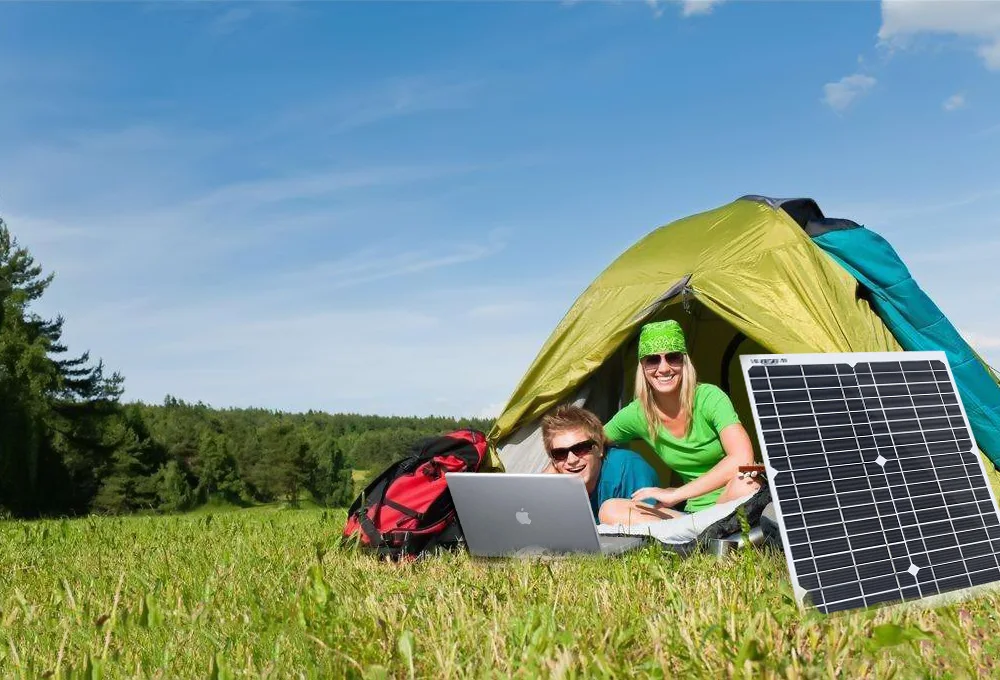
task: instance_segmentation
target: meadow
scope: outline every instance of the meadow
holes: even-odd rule
[[[801,610],[794,601],[782,555],[773,549],[748,549],[720,559],[701,554],[683,559],[651,549],[619,558],[482,563],[458,553],[402,564],[383,563],[338,544],[345,511],[270,507],[158,517],[109,517],[0,523],[0,676],[32,678],[204,678],[627,677],[989,677],[1000,648],[1000,595],[988,594],[935,608],[909,607],[827,615]]]

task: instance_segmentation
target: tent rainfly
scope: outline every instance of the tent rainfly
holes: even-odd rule
[[[914,281],[900,258],[884,239],[853,220],[827,218],[814,200],[744,196],[726,205],[679,220],[654,230],[618,257],[581,294],[551,334],[514,391],[489,434],[492,469],[510,472],[538,472],[548,461],[541,443],[539,419],[557,404],[572,402],[592,410],[605,422],[632,398],[638,331],[644,323],[672,317],[682,323],[700,380],[716,384],[729,393],[755,444],[753,420],[738,358],[741,354],[945,350],[980,450],[996,467],[1000,461],[1000,380]],[[664,484],[671,474],[642,442],[635,447],[658,471]]]

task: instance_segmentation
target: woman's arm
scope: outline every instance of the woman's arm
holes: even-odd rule
[[[667,489],[654,489],[648,488],[640,489],[633,494],[632,499],[648,498],[652,497],[668,507],[673,507],[691,498],[697,497],[723,487],[737,476],[739,466],[753,464],[754,454],[750,438],[742,424],[734,423],[723,429],[719,436],[726,455],[713,468],[700,477],[680,487]]]

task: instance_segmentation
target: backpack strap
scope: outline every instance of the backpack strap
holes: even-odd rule
[[[394,509],[408,516],[418,520],[422,519],[424,517],[424,513],[420,513],[414,510],[394,501],[391,499],[386,498],[384,501],[384,505]]]
[[[381,497],[375,504],[363,504],[357,516],[359,524],[371,543],[372,547],[382,547],[386,543],[385,538],[368,515],[368,510],[374,507],[376,515],[380,510],[382,505],[392,503],[392,501],[386,498],[390,484],[390,480],[386,479],[383,484],[381,493]]]
[[[357,517],[360,526],[368,538],[372,547],[380,546],[384,543],[384,538],[367,514],[367,507],[364,507]]]

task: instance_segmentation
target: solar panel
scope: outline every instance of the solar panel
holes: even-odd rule
[[[824,613],[942,595],[1000,581],[1000,514],[944,352],[901,352],[828,354],[744,355],[741,360],[794,590],[800,605],[811,604]]]

